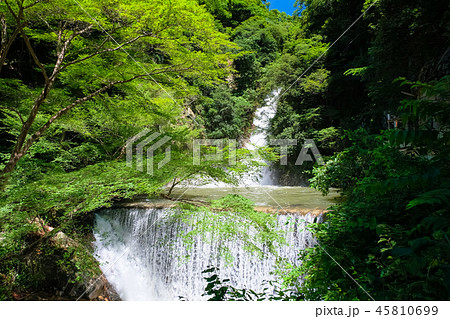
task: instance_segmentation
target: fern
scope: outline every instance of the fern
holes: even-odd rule
[[[407,207],[406,207],[408,210],[414,207],[421,205],[428,204],[432,205],[433,204],[440,204],[447,203],[449,199],[450,195],[450,190],[448,189],[434,189],[436,190],[429,191],[420,195],[416,198],[408,203]]]

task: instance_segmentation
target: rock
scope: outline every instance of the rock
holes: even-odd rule
[[[36,244],[24,256],[24,260],[27,270],[35,284],[34,292],[26,297],[29,300],[105,300],[121,300],[118,294],[106,279],[103,274],[99,277],[95,277],[85,274],[85,278],[75,281],[75,278],[80,276],[79,270],[76,265],[76,260],[81,257],[73,254],[69,248],[86,249],[75,240],[66,235],[64,232],[60,231],[50,237],[45,237],[53,228],[44,225],[39,231],[33,233],[34,237],[30,239]],[[43,225],[38,219],[34,221],[38,225]],[[91,262],[93,267],[98,267],[95,262]],[[86,250],[86,256],[91,255]],[[98,268],[97,274],[102,271]]]
[[[54,245],[55,246],[59,248],[66,249],[71,246],[76,246],[76,245],[75,241],[70,238],[64,233],[60,231],[59,230],[51,239],[51,240]]]
[[[91,300],[114,301],[122,300],[120,298],[120,297],[116,291],[103,275],[96,282],[93,286],[93,288],[88,297]]]
[[[119,301],[121,300],[119,295],[109,282],[107,280],[103,274],[96,278],[91,278],[85,281],[79,283],[73,287],[69,294],[71,297],[78,298],[85,300],[111,301]]]

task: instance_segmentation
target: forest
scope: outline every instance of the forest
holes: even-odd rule
[[[74,300],[95,283],[101,272],[92,247],[95,212],[143,195],[149,198],[168,197],[175,186],[190,180],[211,179],[236,186],[241,176],[259,165],[244,146],[252,132],[254,116],[268,95],[278,90],[276,114],[271,120],[267,138],[297,140],[298,144],[288,146],[287,165],[280,165],[278,148],[264,147],[258,150],[277,173],[279,186],[311,187],[325,195],[337,189],[340,197],[328,209],[321,223],[311,223],[310,230],[319,244],[297,251],[298,264],[280,268],[271,293],[249,291],[233,285],[212,268],[206,269],[205,294],[212,300],[450,300],[450,4],[447,0],[297,0],[293,16],[270,8],[270,1],[250,0],[0,0],[0,300]],[[145,129],[170,138],[171,160],[151,175],[127,165],[127,143]],[[228,195],[208,206],[214,220],[226,219],[229,211],[239,212],[242,219],[261,229],[260,239],[269,247],[280,239],[270,231],[271,220],[255,212],[251,202],[241,196]],[[228,156],[195,165],[192,159],[192,141],[196,139],[220,139],[237,142],[236,159],[232,166]],[[324,159],[325,165],[309,162],[301,166],[294,164],[305,140],[313,139]],[[228,238],[247,238],[233,222],[225,222],[215,231]],[[180,219],[199,209],[181,202]],[[167,154],[161,148],[152,155],[160,162]],[[197,231],[212,229],[206,218]]]

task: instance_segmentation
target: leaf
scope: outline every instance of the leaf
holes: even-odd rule
[[[392,250],[392,255],[395,257],[399,257],[410,256],[414,255],[414,250],[408,247],[398,247],[393,249]]]
[[[413,250],[415,251],[430,243],[431,241],[429,237],[421,237],[423,238],[418,238],[414,240],[409,242],[410,245]]]
[[[448,203],[448,202],[450,195],[450,190],[448,189],[437,189],[422,194],[420,195],[415,199],[410,201],[406,207],[408,210],[417,206],[427,204],[439,204]]]

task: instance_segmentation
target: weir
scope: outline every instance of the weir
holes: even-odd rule
[[[108,280],[115,288],[123,300],[177,300],[181,297],[188,300],[202,300],[206,283],[201,272],[211,266],[219,267],[221,279],[230,279],[230,284],[237,288],[245,288],[260,292],[266,287],[265,282],[276,279],[272,273],[276,268],[276,257],[263,247],[266,253],[263,259],[244,250],[242,241],[204,243],[199,235],[189,248],[182,240],[180,234],[192,230],[191,226],[170,219],[171,209],[136,208],[117,208],[105,210],[96,215],[95,248],[97,257]],[[298,250],[312,246],[313,240],[311,233],[305,230],[306,224],[313,222],[315,218],[322,219],[312,214],[302,215],[277,215],[279,229],[285,232],[286,245],[277,245],[275,254],[294,265],[298,263]],[[226,245],[234,260],[229,265],[220,254],[221,245]]]

